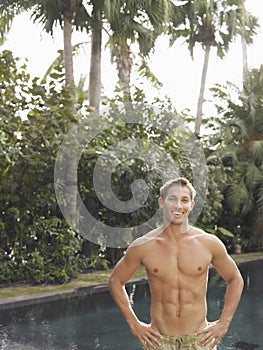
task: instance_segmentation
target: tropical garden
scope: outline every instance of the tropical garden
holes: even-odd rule
[[[133,226],[148,219],[156,210],[156,201],[162,177],[157,163],[152,167],[137,158],[124,162],[118,161],[111,179],[112,190],[119,199],[125,202],[132,198],[131,184],[138,179],[144,179],[149,187],[149,196],[145,205],[134,213],[113,212],[104,206],[95,190],[93,176],[99,156],[121,141],[139,139],[146,148],[152,141],[175,161],[184,176],[189,177],[189,160],[185,156],[182,140],[189,134],[194,135],[205,155],[207,168],[207,197],[202,211],[195,224],[222,239],[230,252],[235,252],[237,245],[242,252],[260,251],[263,247],[263,66],[249,71],[246,60],[246,46],[252,43],[259,27],[257,19],[245,10],[245,0],[176,0],[137,0],[131,1],[109,0],[0,0],[0,25],[1,45],[5,41],[14,19],[19,13],[30,12],[33,23],[41,23],[43,30],[53,35],[55,28],[63,30],[63,50],[44,77],[31,77],[26,64],[9,51],[0,50],[0,208],[0,283],[27,282],[36,284],[68,282],[82,272],[107,268],[113,266],[126,250],[121,241],[118,247],[107,246],[103,239],[103,232],[91,232],[88,237],[101,235],[101,239],[88,240],[76,230],[74,216],[78,206],[77,191],[88,210],[96,219],[114,227]],[[178,113],[172,100],[158,98],[158,79],[150,70],[149,58],[160,36],[167,36],[172,46],[177,39],[185,39],[191,57],[196,46],[201,45],[204,52],[204,62],[197,114]],[[243,85],[241,89],[229,83],[223,86],[217,84],[211,88],[216,109],[214,115],[207,117],[203,112],[205,86],[210,50],[215,49],[222,60],[236,37],[241,37],[243,45]],[[63,168],[63,181],[56,183],[54,173],[58,153],[65,136],[72,127],[83,120],[88,129],[96,135],[89,144],[84,147],[79,162],[72,152],[65,154],[67,167]],[[193,126],[194,131],[184,130],[179,134],[153,127],[156,116],[148,104],[147,98],[142,88],[133,83],[131,78],[135,70],[146,80],[155,85],[156,93],[153,104],[169,115],[173,115],[185,125]],[[73,31],[85,33],[91,51],[88,89],[83,86],[83,81],[76,82],[74,75],[74,56],[78,50],[71,41]],[[104,53],[103,36],[105,32],[113,66],[117,69],[118,82],[113,99],[102,94],[101,59]],[[140,106],[140,112],[146,119],[144,124],[129,123],[120,113],[118,121],[111,125],[117,105]],[[100,130],[98,115],[106,107],[109,112],[106,117],[109,127]],[[60,203],[56,194],[56,185],[61,189],[67,199],[67,203]],[[66,206],[70,220],[65,220],[62,205]],[[136,52],[136,63],[136,68],[133,59]],[[131,241],[135,236],[124,238]],[[123,115],[129,111],[124,108]]]

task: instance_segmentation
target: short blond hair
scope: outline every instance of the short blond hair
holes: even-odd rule
[[[196,191],[192,184],[191,184],[189,180],[183,177],[179,177],[179,178],[172,179],[166,182],[160,189],[160,195],[164,200],[166,196],[169,188],[174,185],[180,185],[188,188],[190,192],[191,201],[192,200],[194,199],[196,195]]]

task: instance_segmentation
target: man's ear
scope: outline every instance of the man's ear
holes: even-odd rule
[[[162,197],[159,197],[158,200],[159,205],[162,209],[163,207],[164,201]]]
[[[193,200],[192,199],[191,207],[190,211],[191,210],[193,209],[195,205],[195,201]]]

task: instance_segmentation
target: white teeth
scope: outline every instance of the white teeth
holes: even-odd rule
[[[173,212],[173,214],[177,215],[181,215],[183,213],[177,212]]]

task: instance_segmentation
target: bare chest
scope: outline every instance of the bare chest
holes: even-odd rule
[[[162,281],[170,280],[177,276],[186,277],[184,278],[190,277],[194,278],[206,274],[208,268],[211,261],[211,254],[199,243],[195,241],[186,241],[174,245],[162,244],[157,244],[148,251],[144,258],[143,263],[147,271],[149,277],[160,279]]]

